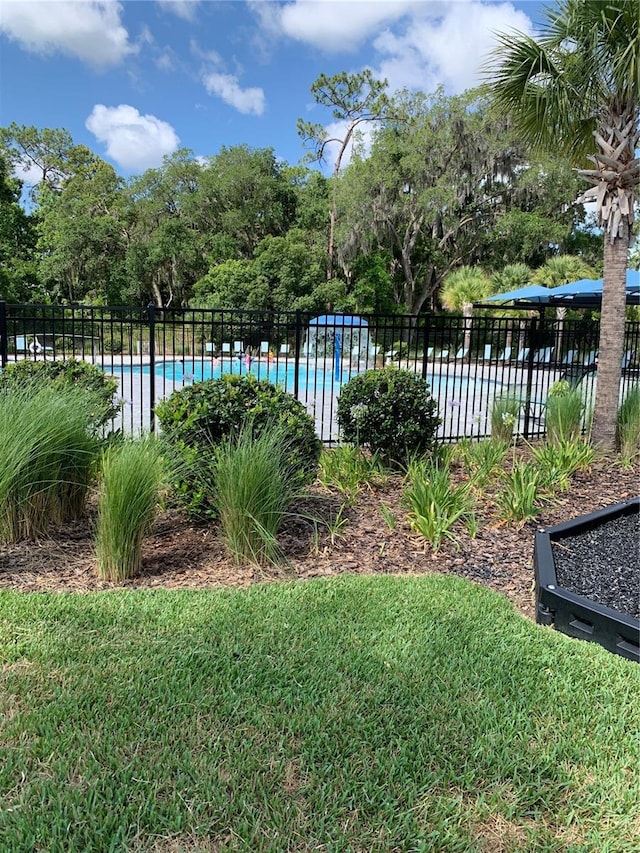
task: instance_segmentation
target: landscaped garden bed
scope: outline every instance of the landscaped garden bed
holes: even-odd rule
[[[304,517],[316,514],[332,519],[341,506],[338,496],[314,485],[310,496],[298,505],[299,515],[288,522],[281,538],[287,563],[279,568],[235,565],[209,525],[194,524],[184,513],[173,509],[162,512],[144,544],[141,574],[120,584],[97,579],[93,537],[94,516],[59,527],[54,536],[0,548],[0,588],[45,591],[92,591],[119,588],[201,588],[225,586],[237,587],[277,579],[305,579],[349,573],[390,574],[445,572],[462,576],[505,594],[528,618],[535,618],[535,598],[532,591],[534,531],[629,498],[637,492],[640,469],[614,467],[607,461],[596,461],[589,471],[575,473],[570,491],[559,493],[553,503],[545,507],[537,518],[522,525],[509,525],[496,518],[493,506],[486,502],[475,539],[461,531],[459,544],[445,543],[436,554],[410,528],[401,504],[401,475],[393,475],[385,484],[361,491],[354,506],[345,511],[347,522],[333,538],[326,526],[316,539],[313,524]],[[386,523],[380,509],[385,506],[396,521],[392,528]],[[517,450],[526,459],[526,448]]]

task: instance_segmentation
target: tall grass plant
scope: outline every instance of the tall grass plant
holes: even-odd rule
[[[326,489],[335,489],[342,495],[344,502],[347,506],[352,506],[361,492],[365,489],[384,484],[386,477],[384,466],[376,454],[366,454],[358,445],[342,444],[334,448],[323,450],[320,458],[319,469],[319,481]]]
[[[585,422],[586,408],[586,402],[582,391],[579,387],[563,389],[557,393],[550,393],[546,402],[546,412],[545,416],[547,440],[552,443],[559,444],[569,442],[580,437]]]
[[[92,478],[99,447],[98,441],[91,429],[92,399],[84,390],[67,387],[38,386],[27,381],[23,386],[14,386],[0,391],[0,541],[8,543],[45,534],[55,525],[80,516],[84,510],[87,492]]]
[[[617,439],[623,465],[631,465],[640,455],[640,384],[634,384],[627,392],[618,410],[617,419]]]
[[[514,432],[520,413],[522,406],[522,401],[520,397],[512,393],[504,393],[496,397],[493,401],[491,411],[491,438],[500,442],[509,444],[513,439]]]
[[[215,478],[215,505],[220,525],[220,535],[237,564],[276,565],[282,560],[277,535],[285,515],[300,492],[301,484],[296,470],[290,463],[290,452],[285,431],[277,424],[261,428],[257,433],[246,423],[237,436],[226,439],[216,448],[213,471]]]
[[[159,505],[164,475],[164,464],[158,443],[150,437],[127,440],[108,448],[103,455],[102,464],[96,537],[96,550],[98,574],[102,579],[117,582],[130,578],[140,571],[142,560],[142,548],[144,537],[152,526]]]

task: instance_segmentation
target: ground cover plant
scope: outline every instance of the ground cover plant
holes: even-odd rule
[[[246,591],[118,592],[93,596],[0,594],[0,668],[1,740],[8,748],[0,768],[0,836],[12,853],[119,851],[279,850],[456,851],[571,851],[625,853],[636,848],[639,826],[633,782],[640,759],[638,739],[640,671],[635,664],[522,619],[503,597],[457,578],[350,578],[299,584],[257,585]]]

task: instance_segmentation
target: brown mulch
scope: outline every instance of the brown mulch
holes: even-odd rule
[[[92,538],[92,519],[63,526],[49,538],[0,547],[0,588],[24,591],[86,592],[115,589],[194,589],[247,586],[257,582],[314,578],[345,574],[456,574],[505,594],[523,614],[534,619],[533,572],[533,534],[537,527],[552,525],[637,495],[640,490],[640,465],[628,471],[608,459],[595,463],[591,470],[574,476],[571,491],[562,494],[533,521],[516,528],[497,521],[491,501],[485,501],[479,512],[480,528],[474,540],[462,533],[457,547],[446,542],[436,554],[410,529],[400,502],[401,484],[399,477],[392,477],[385,485],[362,493],[355,506],[346,511],[347,523],[332,536],[329,527],[341,505],[338,497],[318,488],[297,509],[301,516],[290,519],[280,540],[287,560],[278,570],[235,565],[227,555],[213,527],[194,524],[176,509],[162,513],[152,534],[145,540],[142,572],[136,577],[119,585],[97,579]],[[387,507],[386,518],[397,520],[388,524],[380,509],[383,504]],[[310,516],[325,520],[314,526]]]

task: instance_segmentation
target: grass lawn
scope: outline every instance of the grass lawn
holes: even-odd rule
[[[0,593],[0,851],[76,853],[94,851],[363,851],[488,851],[547,851],[609,853],[640,852],[638,769],[640,765],[640,667],[599,648],[538,626],[518,615],[503,596],[450,577],[405,578],[360,576],[293,584],[257,585],[245,591],[119,591],[92,595]]]

